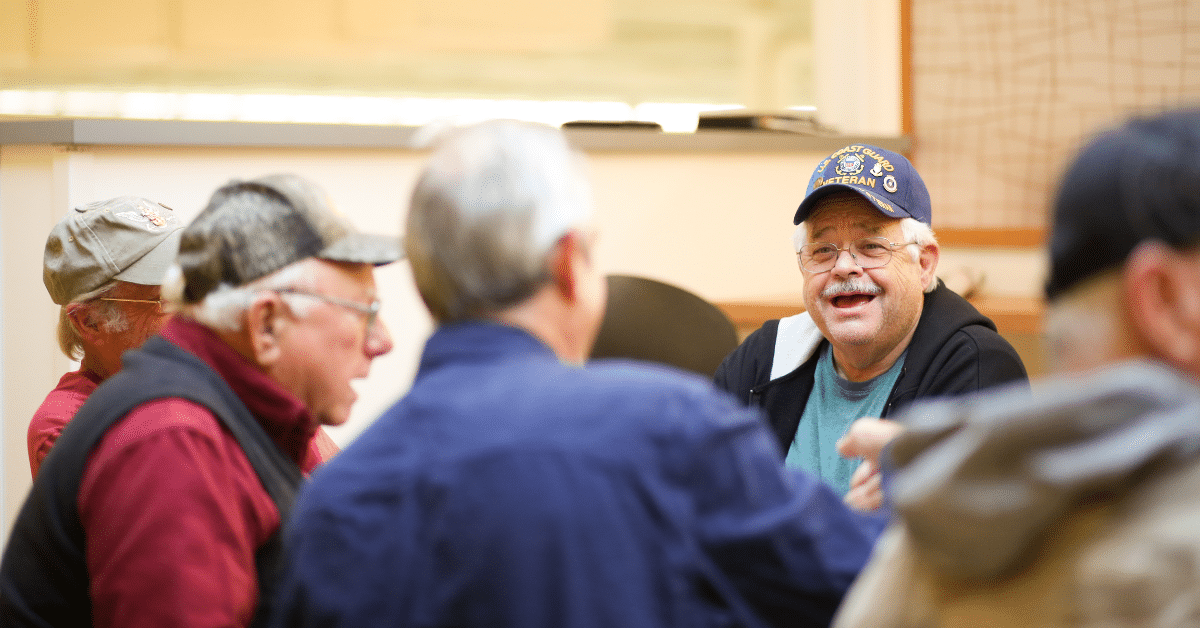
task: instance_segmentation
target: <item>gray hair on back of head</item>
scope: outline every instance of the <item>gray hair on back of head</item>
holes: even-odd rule
[[[406,228],[405,245],[419,293],[436,321],[443,323],[471,319],[498,312],[524,301],[548,281],[547,256],[566,233],[589,226],[593,212],[592,192],[582,155],[570,147],[562,131],[545,125],[512,121],[490,121],[452,131],[441,139],[422,172],[413,192]]]

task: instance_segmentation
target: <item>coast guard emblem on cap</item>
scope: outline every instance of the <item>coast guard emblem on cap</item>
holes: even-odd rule
[[[895,193],[898,189],[897,182],[894,176],[889,174],[884,178],[883,183],[883,187],[887,192],[891,193]]]
[[[844,176],[851,175],[855,175],[861,172],[865,165],[862,155],[851,153],[843,155],[839,158],[835,169],[838,174]]]
[[[883,176],[883,170],[882,163],[877,160],[875,164],[870,171],[870,174],[875,177]]]

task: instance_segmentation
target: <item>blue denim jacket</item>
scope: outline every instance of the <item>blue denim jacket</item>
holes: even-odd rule
[[[777,443],[758,410],[745,407],[704,380],[663,367],[624,361],[572,366],[561,363],[546,345],[522,330],[495,324],[467,323],[440,327],[427,343],[412,390],[313,478],[299,498],[284,540],[289,567],[282,578],[273,626],[508,626],[520,628],[825,625],[866,560],[886,518],[856,515],[819,481],[784,469]]]

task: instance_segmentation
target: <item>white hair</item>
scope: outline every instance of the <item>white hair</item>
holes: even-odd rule
[[[938,244],[935,235],[930,226],[910,217],[900,219],[900,226],[904,241],[911,243],[905,247],[908,251],[914,263],[919,263],[921,251],[927,246]],[[792,236],[794,251],[798,253],[803,245],[807,243],[807,221],[799,224],[794,231]],[[931,292],[937,288],[938,282],[936,274],[932,274],[929,280],[924,287],[924,292]]]
[[[243,329],[244,315],[257,293],[286,287],[311,289],[316,287],[315,258],[305,258],[242,286],[235,287],[227,283],[221,283],[198,303],[184,305],[183,294],[185,283],[182,271],[178,265],[172,265],[168,270],[162,286],[163,299],[168,302],[171,308],[215,330],[238,331]],[[307,315],[314,302],[299,295],[280,294],[284,300],[297,316],[302,317]]]
[[[440,322],[463,320],[499,311],[523,301],[548,281],[547,256],[562,237],[571,231],[588,227],[594,211],[591,189],[581,154],[570,147],[562,131],[545,125],[511,121],[493,121],[455,130],[443,139],[428,161],[414,189],[406,227],[405,246],[418,289],[434,318]]]
[[[91,309],[90,315],[102,331],[112,334],[120,333],[129,329],[130,325],[128,318],[116,302],[98,300],[111,292],[122,282],[112,279],[95,289],[77,296],[60,308],[56,332],[59,347],[66,356],[74,360],[80,359],[84,356],[83,338],[71,320],[68,309],[75,304],[83,304]]]

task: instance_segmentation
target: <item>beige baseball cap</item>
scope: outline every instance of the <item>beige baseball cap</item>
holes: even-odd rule
[[[137,196],[122,196],[107,200],[88,203],[74,208],[55,225],[47,239],[44,255],[43,280],[55,304],[64,305],[81,295],[96,289],[113,279],[144,285],[160,285],[167,269],[175,260],[184,223],[170,207]]]

